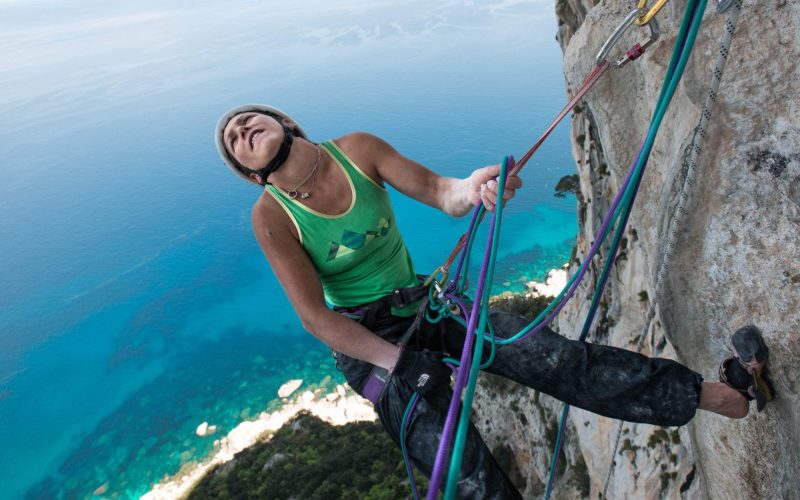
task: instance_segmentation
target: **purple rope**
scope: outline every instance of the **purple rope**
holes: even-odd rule
[[[480,303],[486,280],[491,254],[491,248],[496,218],[492,218],[490,229],[476,291],[476,299],[471,312],[457,376],[443,431],[436,456],[430,484],[427,495],[427,500],[436,500],[440,486],[444,467],[450,453],[451,441],[462,393],[469,377],[471,362],[471,353],[479,314],[481,310]]]
[[[469,374],[471,363],[471,352],[475,336],[474,335],[481,304],[481,300],[488,267],[488,262],[491,252],[491,244],[496,219],[492,218],[490,229],[475,295],[477,300],[473,305],[470,315],[464,347],[453,393],[439,446],[437,452],[430,484],[426,500],[435,500],[441,483],[441,477],[447,456],[450,451],[450,445],[457,411],[462,393]],[[590,262],[597,253],[602,242],[600,236],[605,233],[611,222],[613,215],[620,203],[635,171],[637,161],[634,161],[629,170],[603,221],[601,226],[595,237],[594,242],[580,268],[578,277],[553,312],[529,332],[522,336],[517,341],[523,340],[539,332],[555,318],[574,294],[588,269]],[[466,255],[466,247],[465,245],[455,276],[459,277]],[[474,211],[470,225],[470,232],[473,230],[480,207],[479,205]],[[642,154],[645,144],[643,143],[636,158]],[[466,310],[462,302],[458,305]]]
[[[566,424],[570,409],[570,405],[565,403],[559,427],[558,436],[551,465],[551,476],[548,480],[548,488],[544,499],[549,499],[552,486],[552,475],[556,469],[558,457],[563,447]],[[581,333],[578,340],[583,343],[596,316],[597,308],[595,304],[586,319]],[[600,283],[595,292],[595,297],[600,297],[603,293],[609,277],[611,273],[608,272],[603,275]],[[616,257],[620,242],[616,240],[616,244],[611,248],[607,258],[612,260]],[[636,180],[633,193],[634,199],[638,191],[643,175],[640,175]],[[627,210],[621,223],[623,228],[626,226],[630,216],[631,210]],[[639,162],[643,151],[641,150],[635,161],[634,165]],[[647,165],[647,159],[644,160],[642,168],[644,170]]]
[[[640,150],[618,192],[614,199],[601,227],[595,236],[593,244],[580,268],[578,277],[570,288],[557,307],[546,318],[530,331],[519,338],[515,342],[523,340],[539,332],[555,318],[565,306],[572,296],[581,282],[589,266],[589,264],[599,249],[602,242],[601,237],[608,227],[619,204],[633,176],[638,158],[642,154],[644,147],[643,143]]]
[[[469,246],[468,243],[468,238],[465,242],[465,246],[462,250],[458,265],[454,276],[451,281],[457,286],[458,279],[462,270],[463,265],[464,265],[467,252]],[[475,227],[482,203],[479,203],[475,208],[472,215],[468,231],[464,234],[468,236],[471,234]]]
[[[444,295],[445,297],[456,303],[462,311],[462,313],[465,318],[471,314],[465,303],[458,297],[455,294],[449,293]]]

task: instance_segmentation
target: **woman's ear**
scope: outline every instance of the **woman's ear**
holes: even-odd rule
[[[298,132],[297,125],[294,121],[287,117],[283,117],[280,124],[284,125],[290,129],[294,134],[294,135],[298,135]]]
[[[260,175],[259,175],[255,173],[250,173],[248,177],[254,182],[260,185],[263,185],[262,179],[261,179]]]

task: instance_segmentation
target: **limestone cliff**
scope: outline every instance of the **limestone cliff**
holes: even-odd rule
[[[800,81],[800,2],[777,0],[765,2],[744,1],[696,180],[665,288],[644,347],[644,354],[677,359],[714,381],[719,361],[730,354],[729,334],[748,322],[760,326],[771,349],[771,372],[779,396],[766,410],[735,422],[703,411],[683,429],[664,429],[643,425],[625,425],[619,450],[611,457],[617,422],[580,411],[573,411],[555,498],[598,498],[612,466],[608,498],[800,498],[800,392],[797,363],[800,351],[800,98],[796,87]],[[655,272],[666,237],[666,231],[686,169],[685,162],[715,62],[727,15],[718,13],[711,0],[688,67],[660,131],[631,218],[622,254],[613,272],[590,341],[635,349],[655,287]],[[673,0],[657,16],[663,34],[641,59],[613,72],[595,87],[573,113],[572,140],[581,186],[578,241],[572,273],[588,250],[601,220],[645,136],[686,2]],[[481,428],[490,446],[531,498],[542,492],[559,405],[544,396],[485,378],[477,397]],[[598,49],[635,3],[630,1],[557,0],[558,39],[564,50],[564,72],[569,90],[577,88],[591,69]],[[561,333],[577,338],[602,261],[591,266],[592,272],[558,321]],[[626,45],[644,37],[646,32],[635,27]]]

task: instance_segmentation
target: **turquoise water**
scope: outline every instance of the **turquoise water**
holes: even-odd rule
[[[87,1],[56,5],[34,2],[0,4],[0,57],[3,61],[0,134],[0,271],[3,278],[0,297],[0,498],[84,498],[103,485],[107,496],[133,498],[149,489],[150,484],[210,451],[212,439],[195,437],[194,428],[205,420],[220,427],[218,435],[275,404],[277,387],[291,377],[328,388],[342,381],[323,345],[304,333],[254,241],[249,225],[249,208],[259,192],[228,173],[217,158],[211,138],[216,117],[232,105],[253,101],[269,102],[291,112],[316,141],[363,129],[381,135],[400,151],[445,175],[463,176],[510,153],[520,157],[565,102],[553,2],[445,2],[363,3],[285,2],[138,2],[134,5]],[[575,172],[564,124],[523,170],[524,190],[507,206],[495,290],[516,289],[567,261],[576,233],[575,200],[553,198],[553,186],[561,176]],[[466,225],[392,192],[399,225],[420,272],[430,272],[445,258]]]

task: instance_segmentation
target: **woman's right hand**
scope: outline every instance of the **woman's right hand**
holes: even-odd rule
[[[423,397],[427,397],[434,393],[437,389],[445,385],[449,385],[452,371],[449,367],[442,362],[442,356],[432,351],[426,350],[419,351],[409,350],[403,350],[391,374],[402,379]]]

